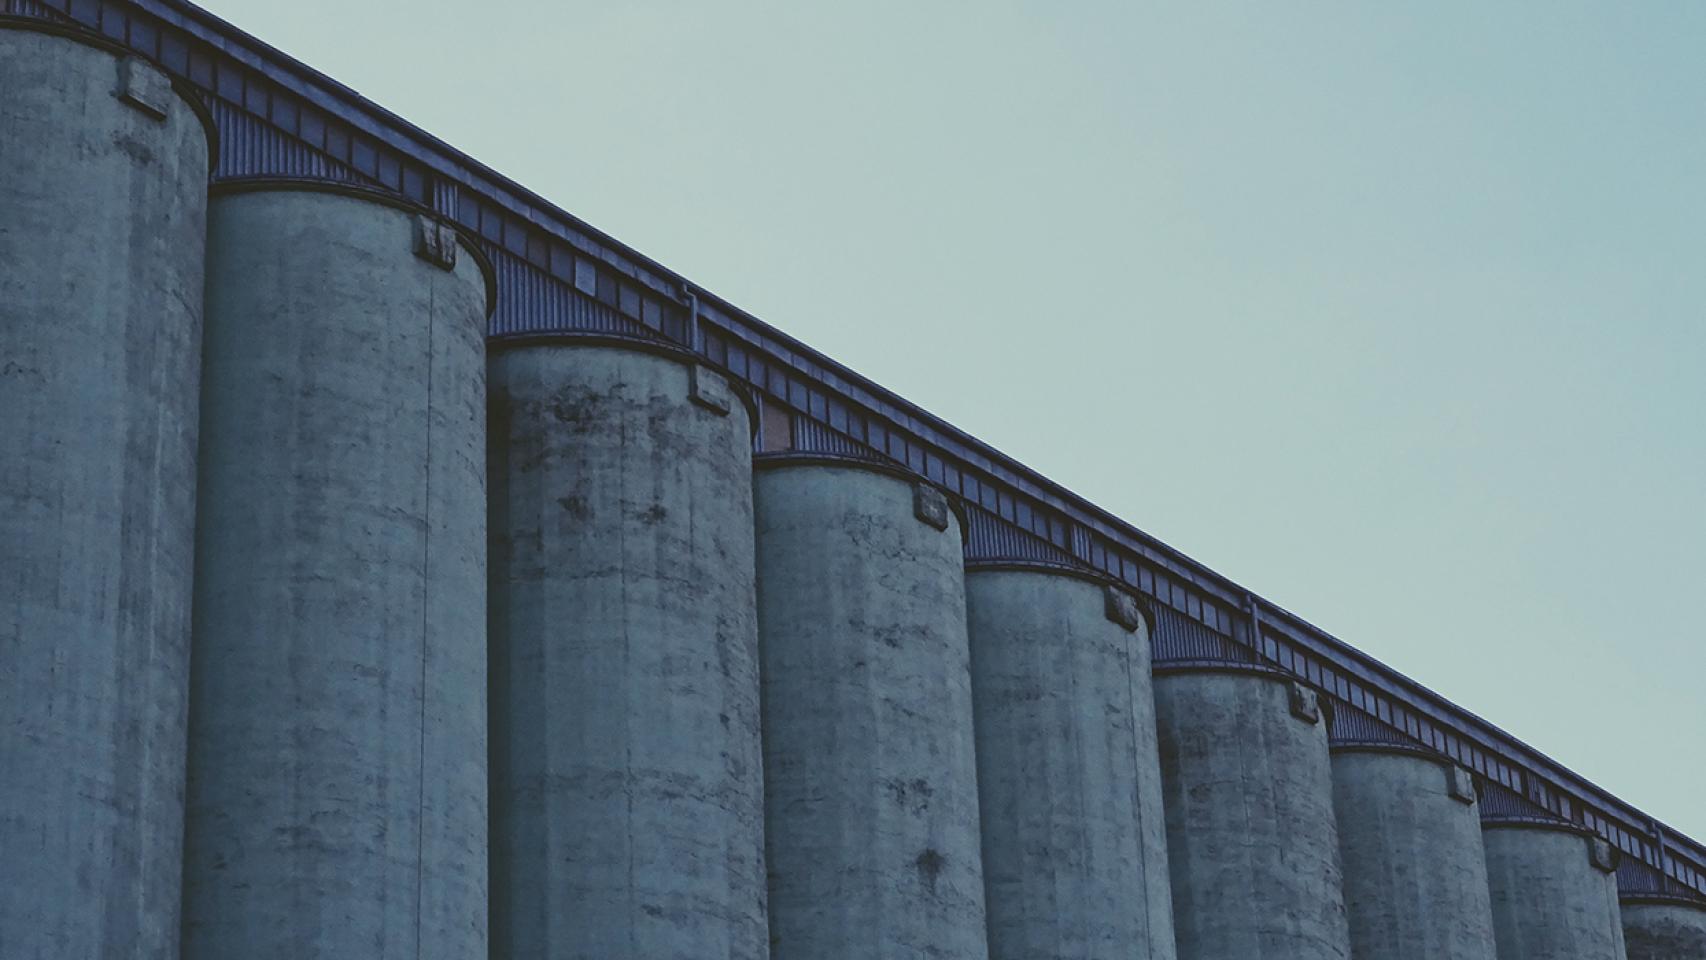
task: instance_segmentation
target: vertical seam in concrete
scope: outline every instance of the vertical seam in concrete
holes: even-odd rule
[[[127,560],[136,552],[148,557],[147,570],[140,575],[152,581],[158,565],[147,541],[147,528],[158,529],[157,516],[149,515],[146,523],[132,523],[124,508],[138,484],[132,447],[140,412],[128,408],[118,413],[113,450],[122,461],[116,480],[119,493],[116,537],[102,546],[116,556],[116,579],[110,599],[103,597],[102,614],[111,617],[110,632],[119,653],[112,665],[112,708],[105,719],[109,730],[103,760],[111,778],[91,793],[105,793],[101,805],[113,815],[113,823],[100,831],[109,844],[123,828],[122,802],[125,797],[139,797],[146,786],[147,737],[140,722],[132,732],[136,754],[143,754],[126,765],[126,718],[137,718],[147,697],[134,698],[132,685],[121,682],[126,670],[124,658],[139,633],[153,648],[153,609],[147,605],[137,614],[126,616],[130,598],[144,591],[136,589],[137,574]],[[114,863],[99,883],[101,948],[120,953],[126,940],[144,940],[142,930],[127,927],[142,920],[146,861],[145,844],[137,843],[131,864]],[[125,394],[134,396],[139,380],[146,389],[158,386],[151,374],[161,371],[159,347],[164,325],[156,323],[147,358],[138,364],[130,338],[138,322],[137,311],[127,304],[123,311],[119,334],[126,348],[121,367]],[[139,221],[132,220],[126,245],[124,275],[130,283],[137,276],[136,250]],[[141,498],[151,513],[166,494],[158,480],[160,463],[156,446],[152,474],[147,480],[154,494]],[[119,915],[120,901],[126,897],[123,867],[134,866],[139,881],[129,893],[136,899],[122,905],[136,911],[130,918]],[[127,195],[131,202],[146,189],[143,165],[131,165]],[[168,406],[162,402],[156,408],[155,433],[159,436],[159,421]],[[112,849],[108,857],[119,861],[124,855]],[[140,818],[144,807],[138,802],[137,813]]]
[[[432,448],[434,369],[434,338],[436,315],[436,290],[439,280],[435,275],[428,285],[425,428],[425,465],[423,511],[422,619],[419,698],[418,780],[416,816],[417,828],[415,920],[415,958],[420,960],[422,947],[422,907],[424,892],[424,837],[425,823],[424,786],[427,765],[425,756],[429,641],[429,598],[431,594],[430,560],[432,533]]]
[[[1240,835],[1247,838],[1257,834],[1253,828],[1256,818],[1251,805],[1260,803],[1260,798],[1243,789],[1243,785],[1255,783],[1258,790],[1266,789],[1276,824],[1279,818],[1279,802],[1278,789],[1273,778],[1258,777],[1249,765],[1253,762],[1248,751],[1238,751],[1238,794],[1242,815]],[[1252,847],[1247,845],[1239,869],[1244,904],[1258,904],[1256,881],[1252,867]],[[1269,705],[1260,701],[1259,690],[1253,689],[1258,701],[1253,705],[1242,701],[1236,691],[1231,698],[1235,724],[1247,720],[1250,713],[1268,709]],[[1269,726],[1259,723],[1256,727],[1262,748],[1259,755],[1266,758],[1274,753]],[[1262,937],[1268,928],[1266,919],[1258,915],[1249,940],[1259,948]],[[1246,680],[1237,673],[1228,677],[1234,688],[1245,684],[1266,685],[1263,680]],[[1281,703],[1280,707],[1289,718],[1289,705]],[[1276,844],[1275,859],[1283,857]]]
[[[159,516],[163,509],[162,498],[170,495],[163,474],[167,455],[165,438],[169,429],[166,404],[162,403],[156,408],[153,426],[154,443],[151,481],[157,494],[148,500],[150,511],[148,530],[153,532],[148,546],[151,559],[159,556],[159,531],[165,529],[166,521]],[[165,330],[162,326],[156,329],[151,367],[151,386],[157,397],[169,396],[170,387],[163,355],[170,356]],[[137,904],[138,911],[146,911],[150,893],[158,888],[159,882],[150,876],[151,863],[144,849],[138,846],[138,876],[140,880]],[[148,608],[146,653],[150,670],[161,661],[161,637],[154,627],[159,615],[152,605]],[[154,739],[147,736],[145,727],[138,732],[144,762],[143,771],[154,769],[157,762]],[[148,566],[148,598],[161,597],[159,563],[151,562]],[[141,809],[148,807],[146,792],[153,786],[144,774],[139,781],[144,794]],[[182,860],[182,808],[180,804],[178,823],[180,864]],[[187,753],[177,774],[177,778],[187,778]],[[181,886],[177,907],[181,913]]]
[[[1077,727],[1077,710],[1081,702],[1076,659],[1078,638],[1072,633],[1070,616],[1058,613],[1061,625],[1058,634],[1062,642],[1057,652],[1066,674],[1066,724],[1063,738],[1070,742],[1074,774],[1081,778],[1088,765],[1082,733]],[[1058,950],[1066,934],[1060,904],[1069,898],[1062,896],[1062,872],[1058,857],[1049,857],[1048,862],[1056,925],[1052,938]],[[1074,842],[1082,842],[1090,832],[1086,824],[1087,790],[1067,788],[1069,801],[1075,801],[1075,807],[1071,812],[1077,827]],[[1081,943],[1087,944],[1091,941],[1090,916],[1082,902],[1074,904],[1071,934],[1076,935]],[[1079,848],[1080,879],[1093,871],[1092,853],[1087,844]],[[1046,677],[1050,650],[1047,644],[1036,644],[1038,674]],[[1039,718],[1046,725],[1047,713],[1039,710]],[[1045,835],[1052,839],[1052,826]]]
[[[628,937],[627,957],[638,957],[634,859],[634,773],[633,738],[630,734],[634,691],[632,642],[630,633],[629,578],[626,550],[627,518],[624,514],[628,485],[628,466],[629,442],[627,417],[617,417],[618,451],[617,455],[618,485],[614,504],[619,555],[617,565],[620,598],[622,677],[627,678],[622,691],[623,765],[621,775],[626,827],[623,838],[626,875],[624,912]]]
[[[1133,811],[1137,829],[1136,836],[1144,908],[1141,912],[1148,955],[1154,954],[1153,905],[1150,901],[1151,891],[1149,853],[1146,837],[1145,812],[1143,808],[1141,779],[1144,774],[1137,727],[1133,643],[1148,642],[1146,630],[1127,634],[1124,665],[1128,689],[1128,727],[1131,737],[1130,745],[1133,761]]]

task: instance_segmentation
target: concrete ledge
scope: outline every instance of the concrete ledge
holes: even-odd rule
[[[1589,858],[1594,867],[1604,873],[1614,873],[1618,866],[1623,852],[1603,838],[1596,836],[1589,839]]]
[[[913,507],[915,517],[923,523],[940,531],[946,531],[950,522],[950,511],[945,494],[923,481],[917,481],[914,485]]]
[[[1112,585],[1105,585],[1104,590],[1104,613],[1105,617],[1129,632],[1136,632],[1140,626],[1146,625],[1147,618],[1135,596],[1128,591]]]
[[[726,416],[731,413],[733,402],[729,378],[723,374],[702,363],[695,363],[689,368],[690,401],[719,415]]]
[[[1293,680],[1289,693],[1289,706],[1292,715],[1312,725],[1319,724],[1322,719],[1321,701],[1315,691]]]
[[[157,121],[165,122],[169,115],[168,102],[172,95],[170,80],[165,74],[141,57],[131,54],[126,56],[120,61],[118,95],[120,100]]]
[[[447,271],[453,270],[456,263],[457,240],[454,230],[445,223],[425,213],[417,213],[415,221],[415,240],[414,251],[417,256]]]
[[[1474,805],[1478,799],[1478,793],[1473,772],[1464,767],[1454,764],[1447,764],[1447,790],[1449,795],[1467,805]]]

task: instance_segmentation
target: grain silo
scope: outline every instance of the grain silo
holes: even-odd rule
[[[214,131],[196,99],[150,61],[95,35],[43,22],[0,20],[0,398],[0,744],[0,952],[9,957],[173,956],[177,950],[201,335],[206,189]]]
[[[292,181],[258,180],[222,185],[209,212],[206,360],[203,397],[185,867],[184,957],[197,960],[259,954],[466,959],[487,950],[484,325],[489,270],[452,229],[425,213],[368,191]]]

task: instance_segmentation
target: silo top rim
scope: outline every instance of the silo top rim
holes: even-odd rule
[[[835,453],[790,450],[761,453],[754,456],[753,469],[757,471],[813,466],[861,470],[882,474],[912,484],[922,485],[936,490],[942,494],[958,522],[960,537],[963,543],[969,536],[969,521],[959,494],[900,464],[885,460]]]
[[[1386,755],[1419,759],[1443,766],[1453,765],[1453,761],[1445,755],[1422,745],[1399,742],[1364,740],[1350,740],[1336,741],[1329,739],[1329,751],[1335,754],[1348,753]]]
[[[101,34],[79,25],[14,15],[0,14],[0,30],[14,30],[56,36],[112,55],[120,59],[134,59],[144,62],[167,78],[174,92],[198,120],[202,128],[208,152],[209,172],[218,167],[220,139],[216,121],[194,87],[175,75],[156,59],[126,47]]]
[[[1591,838],[1599,836],[1585,826],[1564,819],[1522,814],[1496,814],[1489,815],[1482,813],[1481,824],[1483,829],[1515,829],[1546,830]]]
[[[1272,665],[1249,661],[1194,658],[1174,660],[1157,660],[1152,667],[1157,678],[1169,675],[1216,673],[1243,674],[1282,683],[1297,683],[1304,686],[1310,686],[1296,677]]]
[[[642,352],[669,359],[689,367],[703,367],[713,370],[723,377],[730,392],[738,398],[747,412],[749,431],[753,436],[757,435],[759,415],[758,403],[750,386],[724,367],[678,343],[659,337],[592,331],[563,330],[522,333],[487,337],[488,354],[539,347],[567,346],[615,349]]]
[[[855,456],[847,454],[792,450],[779,450],[760,453],[754,456],[754,470],[779,469],[797,466],[822,466],[861,469],[884,474],[909,482],[918,483],[929,483],[926,477],[898,463],[872,457]]]
[[[1677,906],[1706,912],[1706,898],[1694,897],[1684,893],[1631,893],[1619,895],[1620,904],[1630,905]]]
[[[1089,567],[1083,567],[1050,560],[988,558],[968,560],[965,565],[966,572],[1016,572],[1068,577],[1085,581],[1100,586],[1106,586],[1127,591],[1134,596],[1138,596],[1136,589],[1115,577]]]
[[[497,279],[495,267],[485,252],[466,229],[426,206],[394,193],[359,184],[308,178],[265,176],[220,179],[209,187],[211,196],[233,195],[256,192],[289,191],[324,193],[349,197],[389,207],[427,218],[450,227],[481,273],[486,294],[485,318],[489,320],[495,309],[497,301]]]

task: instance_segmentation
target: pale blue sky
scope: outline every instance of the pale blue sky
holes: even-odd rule
[[[898,3],[523,3],[208,0],[207,7],[411,119],[578,215],[1470,708],[1653,814],[1706,841],[1706,263],[1706,4],[1687,2]]]

